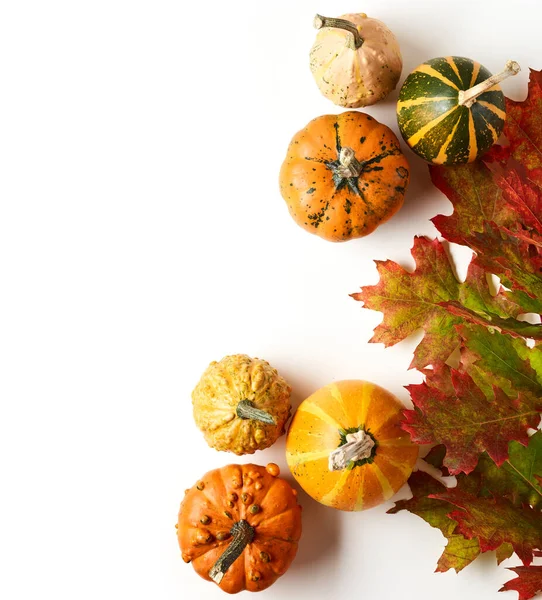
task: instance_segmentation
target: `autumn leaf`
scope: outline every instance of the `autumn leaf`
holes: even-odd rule
[[[499,387],[494,387],[492,397],[487,397],[468,374],[452,370],[451,377],[454,389],[454,395],[447,395],[434,385],[429,374],[425,383],[407,386],[415,409],[405,411],[405,420],[402,427],[411,434],[412,439],[419,444],[445,444],[446,450],[444,465],[453,476],[461,472],[469,473],[475,469],[480,454],[486,451],[497,465],[501,465],[508,457],[508,441],[517,440],[527,445],[528,441],[527,429],[538,426],[540,419],[538,411],[538,400],[530,396],[519,395],[515,398],[509,398]]]
[[[450,476],[449,472],[443,464],[444,458],[446,454],[446,448],[442,443],[431,448],[427,455],[423,457],[424,461],[434,467],[440,470],[443,476]]]
[[[449,313],[462,318],[469,323],[490,326],[502,333],[508,333],[515,337],[526,338],[530,338],[538,340],[542,340],[542,327],[538,324],[532,324],[512,318],[502,318],[495,315],[484,317],[476,312],[465,307],[457,301],[441,302],[441,306],[445,307]]]
[[[508,591],[513,590],[519,592],[519,600],[528,600],[534,597],[537,593],[542,592],[542,566],[534,566],[524,567],[520,567],[510,568],[508,569],[516,573],[517,577],[505,583],[499,591]]]
[[[542,72],[531,71],[528,96],[522,103],[506,100],[507,116],[504,132],[509,145],[495,146],[480,161],[457,167],[430,166],[431,181],[452,201],[453,214],[436,216],[432,221],[447,241],[462,244],[474,251],[465,283],[458,282],[442,243],[415,238],[412,252],[417,268],[411,273],[391,261],[377,263],[381,281],[353,296],[368,308],[384,312],[383,321],[376,329],[372,341],[393,345],[420,328],[425,331],[411,364],[424,374],[425,383],[408,387],[415,408],[405,412],[404,426],[416,443],[435,445],[425,458],[427,469],[438,469],[443,476],[456,475],[456,487],[447,487],[447,479],[440,481],[423,472],[414,472],[409,481],[414,497],[397,502],[391,513],[406,509],[440,530],[448,541],[436,570],[462,569],[483,552],[495,550],[498,563],[516,552],[525,566],[512,569],[518,576],[504,585],[502,590],[517,590],[521,600],[527,600],[542,590],[542,566],[529,566],[534,556],[542,556],[542,430],[529,437],[529,431],[540,426],[542,395],[542,325],[525,322],[521,313],[542,313]],[[487,279],[497,275],[503,285],[493,297]],[[452,355],[456,369],[448,367],[453,349],[459,348],[461,353]]]
[[[495,182],[492,172],[481,162],[455,167],[429,166],[431,178],[435,186],[443,192],[452,202],[454,210],[450,216],[440,215],[434,217],[432,221],[440,232],[447,240],[468,246],[468,240],[473,232],[483,232],[485,222],[490,221],[503,226],[513,226],[516,221],[515,213],[507,204],[503,197],[501,187]]]
[[[532,562],[534,550],[542,548],[542,520],[540,512],[528,506],[516,507],[508,499],[499,497],[489,498],[483,498],[468,494],[456,488],[448,490],[429,496],[436,499],[445,500],[457,507],[448,516],[458,523],[458,531],[467,539],[477,538],[482,552],[496,550],[504,544],[510,544],[523,563],[526,567]]]
[[[537,509],[538,497],[533,504],[533,508],[524,505],[532,496],[531,492],[542,458],[539,453],[542,442],[542,431],[532,436],[527,449],[513,441],[510,445],[510,456],[499,469],[485,453],[474,472],[468,475],[459,474],[456,479],[456,488],[451,488],[423,471],[414,472],[409,480],[413,498],[398,501],[388,513],[393,514],[405,509],[420,517],[432,526],[439,529],[448,541],[445,549],[438,562],[437,571],[444,571],[452,568],[459,571],[471,562],[482,552],[495,549],[498,564],[508,558],[517,550],[525,561],[542,555],[539,549],[542,524],[541,513]],[[423,460],[446,475],[447,471],[443,465],[446,449],[442,444],[432,448]],[[493,496],[502,490],[506,491],[502,498]]]
[[[467,165],[451,168],[431,165],[430,172],[433,183],[449,198],[455,208],[451,216],[439,215],[433,219],[435,226],[447,240],[469,246],[476,254],[475,262],[488,272],[499,276],[505,285],[519,295],[510,297],[528,311],[542,313],[542,223],[540,219],[542,202],[542,74],[531,70],[528,98],[523,102],[507,101],[508,116],[504,127],[511,147],[499,153],[499,147],[494,147],[484,160]]]
[[[416,471],[408,481],[413,495],[412,499],[396,501],[395,506],[387,512],[393,514],[405,509],[422,518],[433,527],[439,529],[447,540],[447,544],[438,562],[436,571],[443,572],[453,568],[458,572],[473,561],[480,553],[479,542],[475,539],[466,539],[463,535],[456,533],[457,523],[447,515],[451,509],[450,503],[430,497],[432,495],[446,492],[447,488],[440,482],[423,471]]]
[[[522,224],[526,227],[532,229],[539,234],[542,234],[542,189],[520,175],[515,169],[509,170],[504,170],[501,168],[489,167],[492,171],[495,182],[503,192],[503,198],[506,202],[508,207],[519,217]],[[515,223],[505,224],[509,228],[514,229],[518,225],[517,218]],[[489,221],[495,221],[492,219],[486,219]]]
[[[504,228],[499,227],[492,222],[485,222],[483,233],[473,232],[469,239],[469,246],[477,253],[473,262],[486,271],[499,276],[504,285],[510,288],[518,289],[535,299],[542,297],[542,257],[537,248],[516,234]]]
[[[538,398],[542,398],[542,352],[536,348],[530,349],[522,339],[515,339],[510,336],[492,332],[485,328],[464,325],[457,328],[462,339],[464,348],[462,360],[471,376],[475,379],[476,383],[489,395],[493,385],[497,385],[510,396],[515,396],[518,391],[527,392]],[[538,408],[542,410],[542,399]]]
[[[528,95],[526,100],[518,102],[506,99],[507,118],[505,122],[504,133],[510,144],[511,155],[528,170],[529,178],[542,188],[542,72],[531,69],[528,87]]]
[[[537,298],[533,298],[525,292],[521,290],[512,290],[506,292],[506,295],[509,300],[514,303],[521,307],[524,313],[531,313],[542,314],[542,299]]]
[[[412,255],[416,263],[416,269],[412,274],[393,261],[376,261],[381,280],[377,285],[364,287],[360,293],[352,294],[353,298],[364,303],[364,307],[384,312],[384,320],[375,330],[372,342],[380,342],[388,346],[395,344],[420,328],[424,329],[425,335],[415,351],[411,367],[422,368],[429,364],[437,365],[445,362],[459,344],[461,340],[454,326],[463,322],[462,316],[455,315],[450,308],[459,303],[488,325],[497,320],[502,327],[507,320],[518,315],[521,309],[502,294],[492,297],[484,272],[474,265],[470,266],[465,283],[458,283],[443,245],[437,240],[431,241],[418,236],[414,241]]]
[[[509,443],[509,457],[500,468],[484,453],[481,457],[476,470],[481,476],[481,489],[483,494],[487,496],[495,496],[508,497],[517,507],[526,504],[538,509],[542,509],[542,483],[540,479],[542,475],[542,431],[538,431],[529,438],[528,447],[513,441]]]

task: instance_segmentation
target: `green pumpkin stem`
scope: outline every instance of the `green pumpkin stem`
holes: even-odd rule
[[[506,64],[504,70],[490,77],[486,80],[465,91],[460,89],[458,101],[460,106],[465,106],[469,109],[479,96],[497,84],[511,76],[513,76],[520,72],[521,68],[517,62],[509,60]]]
[[[227,571],[235,561],[243,552],[246,546],[253,541],[255,533],[255,529],[244,519],[234,523],[229,533],[234,537],[228,546],[209,571],[209,576],[215,583],[220,584],[224,576]]]
[[[275,425],[276,423],[274,417],[267,412],[263,410],[259,409],[255,407],[253,402],[248,400],[243,400],[238,403],[236,410],[236,413],[239,418],[244,419],[248,419],[260,421],[267,424]]]
[[[351,22],[345,19],[324,17],[318,14],[314,18],[313,24],[316,29],[320,29],[324,27],[339,28],[350,32],[353,37],[349,38],[348,46],[353,50],[357,50],[364,43],[364,39],[361,36],[356,26]]]

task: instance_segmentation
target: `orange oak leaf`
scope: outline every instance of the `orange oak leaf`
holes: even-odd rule
[[[364,302],[364,307],[384,312],[384,320],[375,330],[372,342],[380,342],[388,346],[395,344],[422,327],[426,333],[415,351],[411,367],[422,368],[429,364],[437,365],[444,363],[460,343],[460,338],[454,327],[464,321],[463,316],[457,316],[450,307],[458,303],[489,326],[516,327],[522,328],[526,325],[512,318],[521,312],[520,307],[500,293],[492,297],[484,271],[471,263],[465,282],[461,284],[455,276],[443,245],[438,240],[430,241],[422,237],[416,237],[412,251],[417,267],[412,274],[393,261],[376,261],[381,280],[377,285],[364,287],[361,291],[352,295],[353,299]]]

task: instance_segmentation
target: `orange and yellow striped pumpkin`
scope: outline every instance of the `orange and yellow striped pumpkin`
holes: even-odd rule
[[[403,406],[391,393],[372,383],[356,380],[348,380],[330,384],[315,392],[300,405],[290,425],[286,445],[287,463],[296,480],[311,497],[325,505],[342,510],[352,511],[363,510],[374,507],[391,498],[408,479],[418,456],[418,447],[412,442],[408,433],[401,429]],[[348,461],[332,470],[333,455],[342,453]],[[351,447],[356,452],[356,445],[364,450],[362,454],[346,455],[344,449]]]

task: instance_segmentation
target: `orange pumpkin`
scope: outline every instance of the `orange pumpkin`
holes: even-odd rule
[[[193,487],[186,491],[178,516],[177,532],[183,560],[191,563],[198,574],[205,579],[214,581],[223,590],[229,593],[236,593],[243,590],[260,591],[267,588],[286,572],[296,554],[301,531],[301,507],[297,501],[297,493],[285,480],[278,477],[280,468],[271,462],[266,468],[252,464],[231,465],[208,472]]]
[[[395,214],[403,204],[404,195],[409,182],[409,164],[401,150],[398,139],[390,129],[370,116],[356,111],[349,111],[338,115],[327,115],[316,118],[293,137],[280,172],[280,189],[292,217],[302,228],[327,240],[337,242],[366,236]]]
[[[328,506],[347,511],[364,510],[378,505],[392,497],[409,478],[418,455],[418,447],[412,442],[408,433],[401,429],[402,413],[403,406],[393,395],[377,385],[363,381],[349,380],[331,384],[317,391],[302,403],[295,414],[288,432],[286,447],[288,465],[297,481],[310,496]]]

